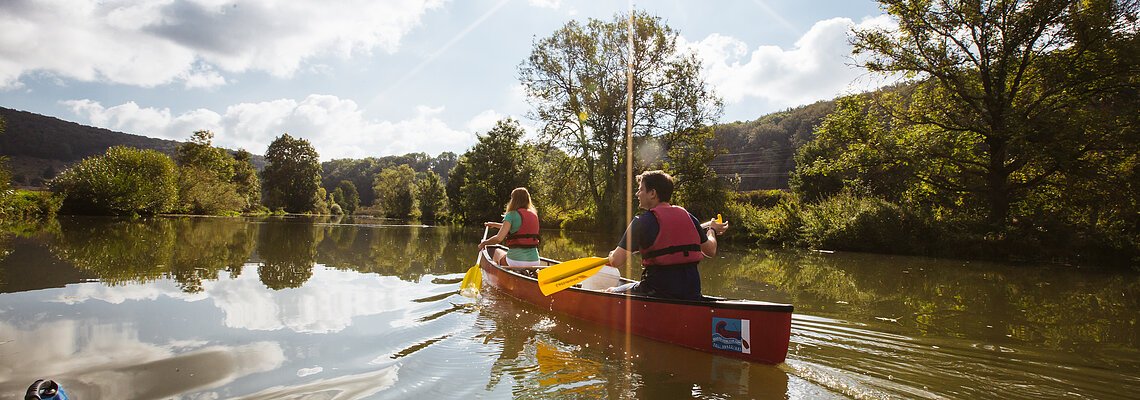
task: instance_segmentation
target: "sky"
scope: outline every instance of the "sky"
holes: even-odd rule
[[[677,0],[671,1],[523,0],[3,0],[0,5],[0,106],[37,113],[83,124],[151,137],[185,141],[197,130],[212,130],[216,146],[263,154],[270,141],[284,133],[310,141],[323,160],[372,157],[420,152],[433,156],[446,151],[464,153],[501,118],[517,118],[532,136],[539,123],[527,118],[530,107],[518,78],[518,67],[530,53],[536,40],[548,37],[571,20],[611,20],[633,7],[659,17],[680,34],[680,46],[701,58],[703,75],[726,104],[721,122],[748,121],[773,112],[874,88],[889,82],[854,66],[847,37],[851,28],[891,24],[874,0]]]

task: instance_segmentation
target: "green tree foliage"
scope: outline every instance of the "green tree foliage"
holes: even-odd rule
[[[469,223],[478,223],[486,221],[499,221],[511,191],[515,188],[529,185],[532,172],[528,169],[527,154],[521,142],[524,131],[515,119],[511,119],[500,120],[486,135],[478,135],[478,143],[461,157],[456,169],[452,171],[452,179],[456,179],[455,173],[462,168],[463,175],[457,203],[452,203],[453,210],[457,204],[465,221]],[[537,204],[541,199],[533,199]]]
[[[377,174],[383,169],[401,165],[408,165],[418,173],[433,171],[440,175],[443,181],[448,181],[449,172],[457,162],[457,154],[450,152],[444,152],[433,158],[424,153],[410,153],[398,156],[372,157],[361,159],[337,159],[322,163],[322,186],[333,193],[341,181],[346,180],[352,181],[359,191],[359,204],[367,207],[375,204],[375,194],[372,190],[372,185]]]
[[[240,211],[248,207],[247,199],[239,193],[239,188],[235,181],[235,173],[236,161],[228,155],[224,149],[212,146],[213,132],[201,130],[194,132],[189,141],[179,146],[176,152],[175,159],[179,166],[179,198],[181,211],[194,214],[220,214]]]
[[[242,148],[233,154],[234,170],[233,181],[237,188],[237,192],[244,202],[242,211],[251,211],[261,207],[261,184],[255,167],[252,162],[252,154]]]
[[[447,198],[445,189],[440,176],[433,171],[418,174],[415,182],[416,196],[416,202],[418,206],[421,221],[433,222],[437,220],[445,210]]]
[[[154,150],[143,150],[116,146],[107,150],[106,154],[85,159],[60,174],[51,184],[52,190],[65,196],[62,212],[85,214],[127,215],[137,214],[148,215],[172,211],[177,203],[177,168],[171,158]]]
[[[589,194],[590,190],[583,175],[578,173],[581,160],[572,157],[564,151],[551,145],[524,145],[524,152],[529,155],[527,169],[533,171],[528,187],[533,199],[541,199],[541,210],[540,217],[544,226],[559,226],[566,220],[579,220],[592,221],[593,214]],[[574,226],[575,229],[585,229],[591,227],[593,223],[588,223],[583,226]]]
[[[448,179],[445,185],[445,191],[448,201],[450,218],[454,221],[468,221],[466,210],[463,206],[462,199],[462,188],[466,183],[466,178],[468,171],[468,162],[465,154],[457,158],[456,163],[449,172],[450,179]]]
[[[384,169],[376,176],[373,189],[377,196],[377,203],[386,217],[391,218],[408,219],[413,217],[413,212],[416,208],[415,203],[416,198],[415,193],[415,171],[409,166],[406,164]]]
[[[352,181],[346,180],[342,180],[337,186],[333,193],[333,197],[337,204],[339,204],[344,213],[348,215],[353,215],[360,204],[359,195],[356,186]]]
[[[520,65],[520,79],[535,110],[535,118],[544,122],[540,132],[544,138],[567,150],[582,162],[577,172],[585,177],[598,222],[611,220],[619,225],[623,201],[627,99],[633,102],[633,135],[641,138],[677,135],[710,125],[720,116],[722,104],[702,77],[699,60],[676,45],[679,34],[659,18],[637,11],[633,16],[633,51],[627,46],[629,15],[617,15],[609,22],[591,19],[584,25],[572,20],[549,37],[536,40],[529,58]],[[633,81],[632,98],[627,97],[627,72],[632,72]]]
[[[795,159],[797,167],[791,177],[791,187],[808,202],[815,202],[837,194],[845,188],[858,188],[878,197],[889,199],[917,200],[930,192],[923,179],[933,179],[937,171],[918,171],[915,166],[923,162],[924,157],[917,154],[929,143],[924,141],[921,128],[900,126],[888,110],[876,105],[869,95],[855,95],[840,99],[834,112],[826,117],[816,133],[816,138],[799,149]],[[943,193],[941,205],[951,206],[963,200],[952,193]]]
[[[897,31],[881,27],[856,30],[852,41],[856,55],[870,71],[918,77],[914,93],[905,100],[884,104],[901,123],[923,128],[915,133],[927,143],[923,158],[937,174],[922,178],[924,183],[940,193],[961,193],[967,204],[983,204],[987,222],[998,230],[1012,222],[1010,211],[1022,201],[1056,184],[1058,178],[1073,170],[1094,169],[1095,164],[1117,164],[1135,153],[1137,0],[1010,0],[1006,1],[922,0],[879,0],[899,22]]]
[[[266,206],[272,209],[282,208],[287,212],[296,213],[317,212],[319,205],[324,203],[324,195],[320,193],[321,171],[318,153],[307,140],[293,137],[288,134],[283,134],[272,142],[264,155],[268,163],[262,173],[262,179],[266,194],[265,201]]]
[[[728,200],[728,188],[709,165],[717,154],[713,147],[708,145],[714,134],[710,127],[703,127],[673,135],[668,135],[669,142],[666,146],[668,157],[663,168],[675,178],[675,187],[672,202],[683,206],[695,215],[710,218],[724,209]]]

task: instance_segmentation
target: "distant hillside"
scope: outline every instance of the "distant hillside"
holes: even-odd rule
[[[86,157],[102,154],[111,146],[120,145],[156,150],[172,156],[181,142],[147,137],[83,125],[33,113],[0,107],[0,116],[8,123],[4,134],[0,134],[0,155],[8,156],[14,182],[17,186],[38,186],[72,164]],[[720,176],[740,176],[739,190],[774,189],[788,188],[788,177],[794,166],[793,158],[796,150],[812,138],[813,131],[835,107],[833,101],[824,101],[763,116],[753,121],[728,123],[716,126],[713,145],[727,153],[717,157],[711,165]],[[337,173],[341,169],[326,161],[323,165],[326,178],[325,186],[334,186],[341,179],[349,179]],[[254,165],[260,170],[266,165],[263,156],[253,155]],[[371,179],[356,183],[361,190],[370,189]],[[427,160],[431,158],[421,154],[409,154]]]
[[[5,119],[6,127],[4,133],[0,135],[0,155],[8,156],[14,182],[17,186],[38,186],[72,164],[89,156],[102,154],[110,147],[119,145],[156,150],[172,156],[180,142],[153,138],[92,127],[33,113],[0,107],[0,118]],[[253,155],[253,163],[260,170],[265,164],[264,157]]]
[[[763,116],[753,121],[723,124],[715,127],[714,146],[726,152],[715,159],[710,165],[721,176],[740,176],[739,190],[745,191],[760,189],[787,189],[789,174],[794,168],[794,156],[799,147],[812,139],[814,129],[819,126],[825,116],[835,110],[834,101],[822,101],[815,103]]]

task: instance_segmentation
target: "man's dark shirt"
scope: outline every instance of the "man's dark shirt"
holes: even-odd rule
[[[698,262],[665,266],[648,266],[643,268],[641,282],[631,290],[631,293],[650,296],[691,300],[701,300],[700,274],[697,268]],[[649,211],[645,211],[633,219],[627,229],[627,233],[632,231],[635,247],[631,250],[626,241],[627,235],[623,234],[617,247],[635,252],[648,248],[654,243],[660,231],[660,225],[655,215]],[[705,242],[709,239],[704,229],[700,227],[700,223],[690,212],[690,217],[699,235],[700,244]]]

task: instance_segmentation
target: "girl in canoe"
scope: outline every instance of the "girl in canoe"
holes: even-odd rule
[[[540,241],[539,230],[539,222],[536,210],[532,203],[530,194],[526,188],[520,187],[513,190],[502,222],[485,222],[486,227],[499,229],[497,234],[480,242],[479,246],[480,252],[485,246],[503,243],[509,247],[509,251],[496,250],[492,257],[497,264],[517,267],[536,266],[541,264],[537,247]]]

